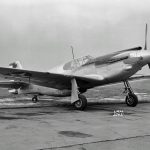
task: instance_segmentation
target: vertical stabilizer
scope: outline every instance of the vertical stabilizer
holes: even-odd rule
[[[9,64],[10,69],[11,68],[18,69],[23,69],[22,65],[21,65],[20,61],[16,61],[14,62]]]

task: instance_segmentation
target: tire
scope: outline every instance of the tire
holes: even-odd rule
[[[136,95],[132,93],[129,93],[126,97],[125,103],[126,101],[127,106],[134,107],[138,104],[138,99]]]
[[[33,104],[34,103],[37,103],[38,99],[37,100],[37,96],[34,96],[32,99]]]
[[[78,110],[84,110],[87,106],[87,100],[85,96],[83,95],[79,95],[78,98],[79,96],[79,100],[75,102],[74,103],[74,107]]]

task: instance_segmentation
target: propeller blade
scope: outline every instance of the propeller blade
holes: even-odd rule
[[[145,34],[145,45],[144,50],[147,50],[147,35],[148,27],[146,23]],[[148,65],[150,70],[150,63]]]
[[[146,23],[145,34],[145,43],[144,50],[147,50],[147,25]]]

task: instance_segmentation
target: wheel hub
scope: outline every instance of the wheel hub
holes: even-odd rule
[[[134,102],[133,98],[129,96],[128,97],[127,101],[129,105],[132,105]]]
[[[80,100],[78,100],[75,104],[76,107],[79,108],[82,106],[82,101]]]

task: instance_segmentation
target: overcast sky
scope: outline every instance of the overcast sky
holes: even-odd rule
[[[144,37],[145,23],[150,24],[150,0],[0,0],[0,66],[7,66],[11,61],[20,60],[25,69],[43,70],[41,71],[47,70],[55,66],[72,59],[70,45],[74,46],[75,56],[78,57],[88,55],[97,56],[120,50],[137,46],[144,46]],[[150,31],[148,35],[150,38]],[[149,43],[148,47],[150,47]]]

